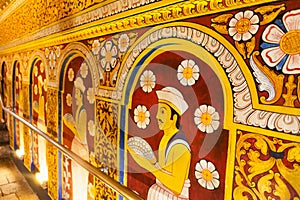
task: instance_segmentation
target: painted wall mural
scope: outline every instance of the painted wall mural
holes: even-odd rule
[[[47,132],[46,124],[47,120],[47,114],[46,112],[48,104],[47,101],[47,87],[46,70],[42,60],[38,59],[34,64],[32,68],[31,81],[32,101],[31,99],[32,105],[32,123],[38,127],[38,128],[44,132]],[[41,136],[34,132],[33,133],[33,145],[32,143],[33,151],[33,162],[35,166],[41,173],[44,177],[43,179],[47,180],[48,174],[48,170],[46,156],[46,149],[47,145],[45,139]]]
[[[7,66],[5,62],[4,62],[1,67],[1,97],[3,101],[4,106],[6,106],[7,102],[7,92],[6,83],[5,79],[6,79]],[[1,118],[0,120],[3,122],[7,121],[6,120],[6,116],[5,112],[4,112],[1,107],[1,109],[3,112],[1,114]]]
[[[40,24],[11,35],[7,43],[1,40],[0,59],[2,67],[7,105],[14,106],[17,113],[31,120],[33,124],[57,141],[105,174],[133,191],[143,199],[279,199],[291,199],[296,200],[300,199],[299,170],[300,96],[299,59],[300,47],[300,5],[298,0],[282,1],[231,1],[227,0],[219,1],[136,1],[91,2],[82,0],[82,8],[70,3],[70,12],[56,12],[56,18],[50,18],[53,14],[44,11],[55,10],[60,6],[49,4],[46,10],[41,10],[43,23],[48,27],[40,30]],[[79,200],[88,199],[126,199],[51,145],[46,143],[35,133],[30,134],[21,124],[7,116],[7,124],[9,128],[12,148],[24,147],[24,140],[33,139],[33,160],[30,160],[30,146],[25,147],[24,165],[30,170],[30,164],[40,171],[45,171],[49,196],[53,199]],[[12,40],[22,34],[30,34],[21,40]],[[18,12],[33,6],[25,3]],[[8,30],[8,19],[0,23]],[[31,95],[26,95],[23,90],[31,91]],[[35,8],[45,4],[39,2]]]
[[[68,62],[65,67],[65,71],[63,73],[63,90],[62,99],[63,109],[62,113],[63,117],[63,127],[62,136],[63,144],[67,146],[78,155],[85,160],[89,161],[89,152],[93,150],[94,145],[93,134],[92,132],[94,128],[94,104],[93,87],[91,79],[91,73],[88,66],[83,57],[77,56],[67,58]],[[73,162],[66,156],[63,157],[63,169],[64,173],[63,178],[63,197],[73,199],[87,199],[87,190],[89,182],[89,173],[75,162]]]
[[[20,64],[20,62],[15,62],[14,67],[15,65],[14,70],[13,75],[14,73],[13,82],[13,105],[16,113],[22,115],[22,111],[23,109],[21,105],[23,101],[22,97],[22,74]],[[23,137],[20,137],[20,135],[24,133],[20,129],[20,122],[14,119],[14,143],[14,149],[19,149],[21,152],[25,150],[20,148],[24,148],[24,144]],[[22,141],[22,145],[21,143]]]
[[[183,199],[196,199],[200,191],[204,193],[208,191],[205,195],[211,199],[224,198],[225,176],[226,167],[228,132],[223,129],[224,110],[223,91],[219,80],[209,65],[213,63],[202,48],[191,50],[184,41],[175,39],[170,43],[164,43],[156,52],[152,48],[141,58],[137,65],[138,74],[132,84],[128,83],[128,88],[132,90],[130,115],[128,129],[129,138],[128,143],[130,154],[128,164],[128,186],[147,199],[158,199],[164,196],[179,196]],[[140,177],[146,172],[135,163],[150,172],[145,178]],[[225,150],[224,151],[212,150],[214,145]],[[210,194],[211,189],[216,191]],[[141,185],[137,189],[135,185]],[[147,62],[142,62],[147,59]]]

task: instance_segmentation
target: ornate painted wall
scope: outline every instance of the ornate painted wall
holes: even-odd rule
[[[300,99],[300,5],[298,0],[283,1],[269,0],[249,1],[243,0],[171,1],[129,0],[117,1],[81,1],[73,2],[25,1],[17,7],[11,6],[2,11],[4,17],[0,18],[0,54],[3,95],[7,106],[14,108],[17,113],[30,121],[54,139],[109,176],[137,193],[144,199],[162,199],[175,196],[181,199],[299,199],[300,193],[299,175],[300,149],[300,117],[299,113]],[[49,196],[54,199],[123,199],[121,195],[81,168],[77,164],[20,123],[7,116],[6,120],[10,134],[10,147],[24,151],[24,165],[30,170],[36,169],[47,176]],[[177,118],[180,125],[176,126]],[[28,14],[27,10],[34,10]]]

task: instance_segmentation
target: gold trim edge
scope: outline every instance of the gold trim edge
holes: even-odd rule
[[[137,12],[134,16],[134,12],[129,18],[121,18],[101,23],[105,20],[100,20],[69,29],[61,32],[56,32],[52,26],[48,28],[52,33],[47,32],[47,30],[42,30],[33,35],[29,36],[18,41],[15,41],[7,45],[0,47],[0,54],[5,54],[32,49],[39,47],[55,46],[55,45],[77,41],[124,31],[132,30],[138,28],[146,27],[179,20],[207,15],[219,12],[223,12],[240,8],[252,6],[270,2],[276,2],[280,0],[259,0],[255,1],[251,0],[238,0],[233,2],[232,0],[222,0],[222,3],[218,0],[203,1],[199,0],[193,0],[174,4],[163,7],[157,9],[149,10],[143,13]],[[53,26],[61,27],[62,23],[71,23],[68,21],[64,21]],[[135,10],[131,10],[131,12],[139,11],[140,9]],[[38,36],[38,33],[45,33],[43,35]],[[116,15],[121,17],[123,13]]]

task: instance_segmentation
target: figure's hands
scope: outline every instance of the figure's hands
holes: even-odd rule
[[[73,131],[75,131],[75,121],[72,114],[68,113],[66,113],[63,117],[63,121],[66,126]]]
[[[127,148],[132,157],[138,165],[151,172],[156,171],[157,169],[155,165],[156,161],[156,159],[151,161],[141,155],[137,153],[129,147],[127,145]]]

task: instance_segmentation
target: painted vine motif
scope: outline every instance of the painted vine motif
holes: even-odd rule
[[[280,105],[288,107],[299,107],[299,67],[300,61],[299,52],[299,31],[300,29],[298,21],[300,14],[300,9],[290,9],[292,1],[284,4],[277,4],[259,7],[242,11],[237,11],[234,13],[223,14],[217,17],[211,19],[211,26],[220,33],[228,35],[232,38],[236,48],[245,59],[249,59],[249,65],[253,71],[253,75],[257,83],[258,90],[260,91],[260,99],[261,103],[271,105]]]
[[[233,195],[233,199],[240,199],[246,197],[249,199],[289,199],[298,200],[300,195],[299,170],[300,156],[299,158],[300,144],[298,143],[277,138],[264,136],[260,134],[251,133],[243,131],[238,131],[237,147],[236,152],[235,171]]]

